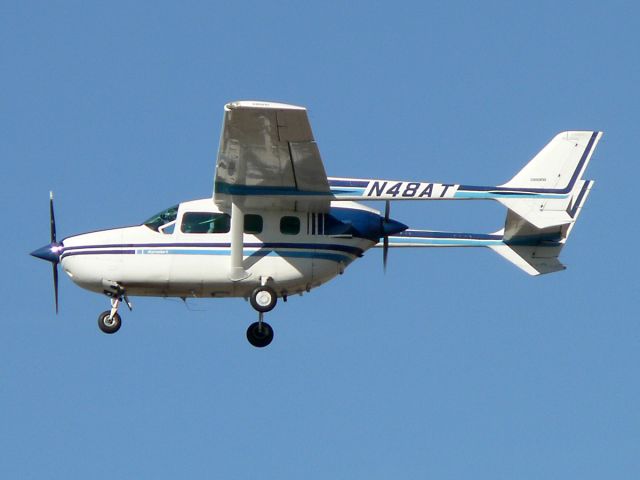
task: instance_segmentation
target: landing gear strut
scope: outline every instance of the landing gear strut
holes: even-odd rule
[[[118,312],[118,307],[123,300],[131,311],[132,310],[132,306],[125,293],[122,294],[111,297],[111,309],[103,312],[98,317],[98,325],[101,331],[107,334],[112,334],[117,332],[121,326],[121,318]]]
[[[261,285],[253,290],[250,299],[251,306],[259,313],[259,320],[248,327],[247,332],[247,339],[254,347],[261,348],[265,347],[270,344],[273,339],[274,333],[272,327],[267,323],[263,321],[264,313],[271,311],[275,306],[277,302],[277,295],[274,289],[267,285]]]

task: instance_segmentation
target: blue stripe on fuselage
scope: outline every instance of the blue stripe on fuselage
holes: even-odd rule
[[[65,247],[61,255],[61,259],[69,256],[82,255],[101,255],[108,254],[112,255],[125,254],[150,255],[230,255],[230,247],[229,243],[211,244],[146,244],[98,245]],[[279,256],[289,258],[315,258],[347,263],[351,263],[356,257],[362,256],[364,250],[343,245],[271,243],[272,244],[246,244],[244,251],[250,256]],[[329,252],[321,250],[334,250]]]
[[[67,252],[75,250],[95,248],[162,248],[191,247],[230,248],[230,243],[226,242],[210,242],[192,243],[183,242],[179,243],[139,243],[92,245],[76,246],[63,246],[63,252]],[[265,243],[253,243],[249,242],[244,244],[244,248],[297,249],[307,249],[334,250],[349,253],[356,256],[361,256],[365,250],[360,248],[347,245],[336,244],[314,243],[273,242]]]

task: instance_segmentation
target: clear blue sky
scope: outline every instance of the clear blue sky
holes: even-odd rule
[[[2,211],[4,217],[3,308],[0,341],[0,478],[69,478],[273,478],[628,479],[640,474],[640,329],[638,317],[637,189],[632,179],[639,176],[640,11],[635,2],[394,2],[171,2],[41,2],[4,0],[0,6]],[[531,278],[488,250],[391,251],[388,273],[383,276],[381,251],[371,251],[340,278],[301,298],[292,298],[267,316],[277,335],[271,347],[258,351],[247,344],[244,331],[256,314],[242,299],[200,301],[187,308],[178,300],[134,299],[134,312],[123,311],[124,327],[114,337],[99,333],[95,319],[108,302],[60,277],[61,314],[54,316],[50,266],[27,255],[48,241],[48,190],[55,190],[59,236],[135,223],[178,201],[210,196],[223,104],[237,99],[263,99],[307,105],[327,171],[334,176],[363,176],[490,184],[506,181],[559,130],[597,129],[605,132],[586,175],[597,183],[562,258],[569,270],[542,278]],[[455,203],[393,206],[393,216],[415,228],[497,231],[504,221],[504,208],[494,203]]]

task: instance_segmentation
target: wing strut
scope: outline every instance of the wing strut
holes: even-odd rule
[[[231,210],[231,241],[230,270],[229,277],[231,281],[239,281],[251,276],[243,267],[243,243],[244,215],[236,199],[232,197]]]

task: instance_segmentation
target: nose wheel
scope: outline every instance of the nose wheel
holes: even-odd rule
[[[121,326],[121,318],[118,312],[119,305],[123,300],[131,311],[132,307],[131,303],[122,289],[119,294],[111,297],[111,309],[103,312],[98,317],[98,325],[101,331],[107,334],[112,334],[117,332]]]
[[[116,333],[120,329],[121,325],[121,316],[117,313],[111,316],[111,312],[112,311],[108,310],[101,313],[98,318],[98,325],[101,331],[107,334],[111,334]]]

